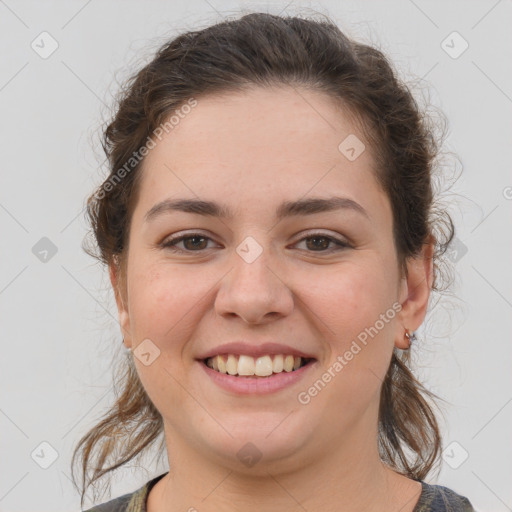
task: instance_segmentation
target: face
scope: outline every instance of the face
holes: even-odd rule
[[[372,149],[350,117],[325,94],[286,87],[198,98],[198,104],[146,155],[138,200],[133,212],[126,265],[126,287],[117,297],[125,343],[134,350],[137,370],[148,395],[163,416],[169,451],[180,450],[225,466],[255,472],[260,467],[284,467],[315,462],[350,442],[354,448],[376,433],[380,389],[395,345],[402,343],[407,299],[413,297],[400,273],[392,235],[392,213],[388,199],[374,176]],[[313,359],[304,368],[271,376],[250,377],[225,375],[206,366],[201,357],[214,354],[258,355],[249,361],[268,369],[268,354],[272,363],[276,354],[289,355],[301,353]],[[207,215],[171,208],[169,202],[183,199],[213,202],[232,216]],[[330,209],[284,208],[288,203],[345,198]],[[351,134],[367,146],[357,158],[338,147]],[[247,452],[262,461],[251,468],[241,460]],[[423,311],[417,307],[408,320],[418,323]],[[243,342],[228,349],[218,347],[231,342]],[[113,285],[118,279],[112,271]]]

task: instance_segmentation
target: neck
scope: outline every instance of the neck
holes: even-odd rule
[[[213,460],[194,450],[185,442],[176,442],[179,437],[175,432],[166,436],[169,459],[172,463],[170,472],[155,485],[149,494],[147,512],[175,512],[185,510],[207,512],[231,512],[235,510],[254,512],[264,510],[270,512],[317,510],[331,511],[366,511],[399,510],[403,512],[412,512],[421,492],[421,484],[400,475],[381,462],[378,452],[376,432],[374,437],[368,437],[368,432],[359,432],[356,438],[347,435],[345,442],[321,443],[329,445],[329,450],[305,461],[281,461],[258,468],[258,473],[247,470],[243,473]],[[370,443],[367,439],[375,439],[375,443]]]

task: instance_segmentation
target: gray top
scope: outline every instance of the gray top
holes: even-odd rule
[[[430,484],[420,481],[422,488],[422,492],[413,512],[475,512],[469,500],[450,489],[443,486]],[[165,473],[150,480],[136,491],[129,493],[82,512],[147,512],[146,507],[146,502],[150,489],[161,479],[168,473]]]

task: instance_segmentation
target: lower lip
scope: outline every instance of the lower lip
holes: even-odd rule
[[[216,384],[225,390],[239,394],[266,394],[276,392],[297,383],[301,379],[310,371],[316,361],[311,361],[302,367],[292,372],[283,372],[266,377],[238,377],[221,373],[210,368],[200,360],[198,363],[212,380]]]

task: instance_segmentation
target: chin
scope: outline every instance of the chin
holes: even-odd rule
[[[222,429],[223,436],[210,437],[202,441],[207,445],[204,449],[210,452],[219,463],[234,471],[244,474],[267,476],[274,471],[285,472],[293,469],[300,458],[305,456],[306,449],[311,431],[305,429],[305,423],[298,420],[296,424],[289,421],[283,413],[267,413],[265,415],[267,421],[255,421],[252,414],[236,424],[232,421],[224,423],[225,428],[231,435]]]

